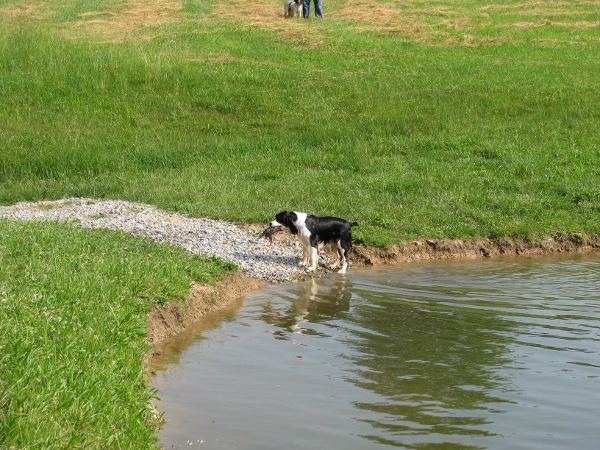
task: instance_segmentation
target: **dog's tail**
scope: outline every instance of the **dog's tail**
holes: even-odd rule
[[[359,223],[357,222],[351,222],[349,223],[350,227],[359,226]]]

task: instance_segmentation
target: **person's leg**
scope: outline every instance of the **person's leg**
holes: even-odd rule
[[[306,19],[310,18],[309,17],[310,11],[310,0],[303,0],[303,13],[304,13],[303,17]]]
[[[320,18],[322,18],[322,5],[323,0],[314,0],[315,6],[315,17]]]

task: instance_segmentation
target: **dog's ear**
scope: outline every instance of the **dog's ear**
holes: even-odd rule
[[[297,213],[290,211],[283,211],[276,216],[276,221],[287,226],[292,234],[297,234],[298,230],[294,224],[298,219]]]
[[[290,212],[288,213],[288,217],[291,223],[296,222],[298,219],[298,217],[296,213],[294,212]]]
[[[285,224],[287,220],[290,213],[289,211],[282,211],[277,214],[276,213],[275,220],[278,222],[282,224]]]
[[[298,216],[294,212],[290,211],[282,211],[275,216],[276,221],[287,226],[291,226],[294,222],[298,220]]]

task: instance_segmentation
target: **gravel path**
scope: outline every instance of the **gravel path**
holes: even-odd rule
[[[257,239],[258,233],[243,230],[232,223],[207,219],[190,218],[179,214],[168,213],[148,205],[123,201],[104,201],[81,198],[69,198],[60,200],[31,203],[19,203],[9,206],[0,206],[0,218],[19,220],[42,220],[76,222],[79,226],[87,228],[104,228],[123,231],[155,241],[180,247],[191,253],[218,257],[234,263],[247,275],[264,279],[268,281],[286,281],[303,272],[297,265],[301,251],[297,241],[285,242],[277,242],[272,247],[267,239]]]

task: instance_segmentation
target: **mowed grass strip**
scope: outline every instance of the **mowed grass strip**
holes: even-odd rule
[[[190,280],[213,284],[233,268],[216,260],[190,256],[182,251],[117,232],[79,229],[72,225],[48,223],[18,223],[0,220],[0,391],[0,448],[152,448],[156,443],[154,428],[158,421],[149,407],[152,394],[146,379],[143,358],[149,348],[146,338],[146,323],[149,310],[172,299],[184,300],[190,289]]]

